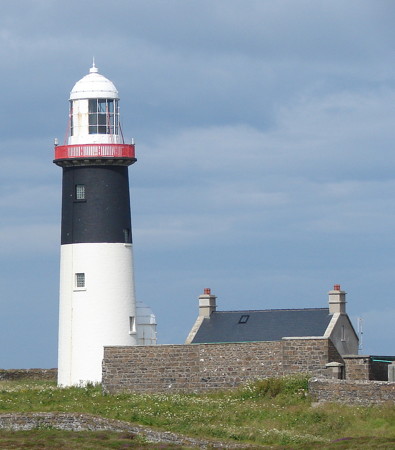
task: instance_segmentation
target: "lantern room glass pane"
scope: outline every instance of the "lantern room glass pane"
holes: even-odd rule
[[[97,125],[97,115],[95,114],[90,114],[89,117],[89,125]]]
[[[97,99],[90,99],[89,102],[89,113],[96,113],[97,111]]]
[[[113,99],[89,99],[89,104],[88,108],[89,114],[89,134],[118,134],[119,128],[119,118],[118,101]]]
[[[98,109],[97,109],[99,113],[105,113],[106,111],[106,100],[104,99],[98,99]]]

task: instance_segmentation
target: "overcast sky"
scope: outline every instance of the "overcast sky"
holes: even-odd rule
[[[364,319],[363,354],[395,354],[395,27],[395,2],[390,0],[254,0],[67,0],[17,0],[2,3],[0,19],[0,46],[2,101],[0,129],[0,267],[0,368],[57,367],[57,351],[61,185],[61,169],[52,163],[54,137],[63,142],[67,126],[69,93],[75,82],[87,74],[94,55],[99,71],[114,82],[120,93],[124,137],[135,139],[138,162],[130,168],[136,288],[138,298],[152,307],[158,319],[158,343],[183,343],[197,315],[197,296],[210,287],[221,310],[327,307],[327,292],[337,283],[347,292],[347,307],[356,328],[358,316]]]

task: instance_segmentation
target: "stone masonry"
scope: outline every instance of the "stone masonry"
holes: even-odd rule
[[[318,402],[338,402],[348,404],[368,405],[372,404],[389,403],[395,402],[395,382],[378,381],[338,380],[332,380],[313,378],[309,382],[309,393]]]
[[[307,373],[318,376],[325,376],[325,364],[331,361],[343,362],[329,339],[298,338],[279,341],[212,344],[204,344],[122,347],[105,347],[103,363],[103,390],[109,393],[130,392],[200,392],[215,389],[224,389],[234,387],[254,379],[281,376],[293,373]]]
[[[343,355],[343,359],[345,364],[345,369],[346,379],[351,380],[388,380],[388,364],[383,362],[373,361],[370,356],[362,355]]]

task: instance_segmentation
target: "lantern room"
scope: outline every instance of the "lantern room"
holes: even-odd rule
[[[76,159],[88,159],[116,158],[120,164],[119,158],[123,159],[126,165],[132,164],[135,160],[134,144],[124,144],[120,123],[118,91],[112,82],[98,72],[98,68],[93,64],[88,74],[75,84],[70,94],[69,123],[67,145],[55,146],[55,163],[61,166],[78,163]]]
[[[70,97],[70,130],[68,144],[93,143],[120,143],[119,120],[118,92],[113,83],[102,75],[98,73],[98,69],[93,65],[88,74],[76,83],[71,92]]]

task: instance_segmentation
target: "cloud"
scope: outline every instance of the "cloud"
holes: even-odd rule
[[[38,255],[51,253],[52,255],[58,251],[58,245],[60,238],[59,229],[58,225],[46,224],[34,224],[30,223],[26,224],[0,227],[0,244],[3,257],[11,255],[15,258],[31,257],[32,254]]]
[[[221,300],[221,308],[325,306],[325,292],[336,282],[344,283],[351,296],[350,309],[355,316],[365,311],[377,311],[377,324],[389,312],[393,286],[394,154],[393,108],[395,93],[392,44],[395,32],[392,21],[395,6],[389,1],[278,2],[255,0],[244,3],[235,0],[163,1],[118,0],[114,6],[92,0],[63,2],[22,0],[3,4],[0,20],[0,48],[3,94],[0,181],[0,238],[3,266],[10,269],[2,279],[2,295],[14,304],[35,295],[43,305],[57,305],[61,170],[52,164],[53,138],[63,141],[68,121],[68,95],[75,82],[87,73],[94,55],[100,72],[114,81],[121,94],[121,111],[125,138],[136,138],[138,163],[130,168],[137,292],[157,313],[162,342],[182,341],[196,316],[196,298],[203,287],[212,287]],[[56,342],[56,326],[47,333],[36,319],[29,328],[36,341]],[[49,323],[57,323],[56,311],[43,308],[43,316]],[[29,286],[15,291],[21,267]],[[10,352],[16,356],[25,343],[16,339]],[[28,302],[22,308],[33,318],[34,306]],[[6,304],[11,318],[20,314]],[[374,296],[377,309],[369,307]]]
[[[180,243],[192,236],[216,236],[218,230],[232,232],[237,228],[242,233],[254,232],[254,227],[263,235],[277,231],[282,234],[287,228],[310,233],[344,233],[363,236],[391,229],[394,223],[392,190],[395,180],[383,176],[393,155],[389,155],[394,137],[389,113],[395,94],[391,91],[374,93],[339,94],[306,98],[279,111],[274,129],[263,131],[247,125],[199,128],[187,128],[171,136],[158,137],[152,145],[137,146],[139,163],[132,168],[134,205],[142,217],[138,221],[138,228],[143,229],[142,235],[150,234],[150,242],[160,242],[166,230],[184,228],[186,234],[176,231],[173,238]],[[292,217],[292,221],[284,222],[279,229],[277,219],[284,216]],[[162,224],[157,230],[158,239],[152,239],[155,233],[148,224]],[[384,144],[377,149],[377,135]]]

